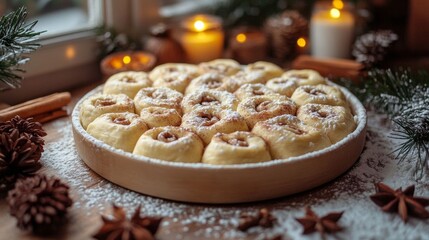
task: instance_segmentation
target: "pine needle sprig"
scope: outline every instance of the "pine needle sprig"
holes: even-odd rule
[[[389,69],[385,70],[375,69],[368,72],[368,76],[364,78],[359,86],[346,85],[367,105],[372,107],[378,111],[387,114],[391,119],[393,123],[393,131],[390,137],[400,141],[393,152],[400,162],[407,161],[415,163],[414,174],[417,179],[422,179],[424,172],[429,172],[429,74],[424,71],[413,72],[407,69],[391,70]]]
[[[34,28],[37,23],[37,21],[26,23],[27,11],[25,7],[20,7],[20,8],[0,18],[0,81],[6,86],[0,87],[0,91],[11,88],[19,88],[22,78],[19,74],[25,71],[20,67],[30,59],[24,55],[30,53],[40,47],[40,44],[36,43],[35,41],[42,32],[38,32],[34,31]]]

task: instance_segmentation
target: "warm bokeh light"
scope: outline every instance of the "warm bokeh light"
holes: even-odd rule
[[[143,64],[145,64],[149,62],[149,57],[145,56],[140,56],[139,58],[139,62]]]
[[[122,60],[124,64],[129,64],[131,61],[131,57],[127,55],[125,56],[124,56]]]
[[[205,30],[206,27],[204,22],[202,20],[198,20],[194,22],[194,27],[196,31],[200,32],[204,30]]]
[[[298,46],[302,48],[304,48],[305,47],[307,43],[305,39],[301,37],[302,38],[298,38],[297,43]]]
[[[113,59],[115,60],[112,60],[111,65],[114,69],[118,69],[122,68],[123,65],[121,61],[117,59]]]
[[[245,34],[241,33],[237,35],[236,38],[237,42],[241,43],[245,42],[247,38]]]
[[[330,11],[330,16],[333,18],[339,18],[341,14],[339,10],[335,8],[332,8]]]
[[[69,46],[66,48],[65,55],[67,59],[71,59],[75,58],[76,54],[75,48],[73,46]]]
[[[333,7],[340,10],[344,8],[344,4],[342,0],[333,0],[332,3]]]

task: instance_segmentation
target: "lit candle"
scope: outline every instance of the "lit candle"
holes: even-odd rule
[[[234,31],[233,32],[232,36],[229,40],[231,51],[232,57],[241,63],[246,64],[262,60],[266,58],[267,48],[267,40],[265,34],[259,30],[246,28],[239,28]]]
[[[348,58],[350,55],[350,49],[354,34],[354,29],[355,21],[352,13],[344,9],[344,3],[340,0],[334,0],[329,7],[319,11],[315,11],[311,19],[310,29],[311,51],[313,56],[323,58]]]
[[[156,61],[156,59],[152,54],[140,51],[133,52],[118,52],[107,56],[101,61],[100,66],[102,71],[104,75],[109,76],[119,72],[128,71],[148,71],[152,69]]]
[[[215,17],[207,15],[195,15],[195,16],[185,19],[181,24],[185,31],[182,34],[180,40],[182,46],[186,53],[188,61],[192,63],[197,63],[212,60],[221,57],[223,52],[224,33],[221,28],[221,20]]]

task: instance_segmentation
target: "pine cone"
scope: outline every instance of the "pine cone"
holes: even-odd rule
[[[9,192],[7,200],[10,208],[10,214],[16,217],[18,227],[25,230],[30,230],[35,233],[42,234],[50,233],[58,228],[60,223],[64,220],[68,209],[72,205],[72,201],[69,195],[69,187],[58,179],[54,177],[48,177],[44,175],[34,175],[36,176],[18,180],[14,189]]]
[[[391,46],[398,38],[396,34],[389,30],[379,30],[377,31],[370,32],[361,36],[355,41],[354,46],[352,51],[352,55],[357,59],[355,60],[363,64],[368,68],[375,66],[379,64],[383,61]]]
[[[33,122],[31,118],[24,119],[17,115],[9,121],[0,123],[0,133],[6,133],[11,134],[15,128],[18,130],[20,136],[26,135],[34,144],[36,144],[39,151],[42,152],[44,151],[43,147],[44,143],[43,137],[47,135],[42,127],[41,123],[37,122]]]
[[[9,188],[15,183],[16,179],[30,176],[34,174],[37,170],[41,168],[41,163],[39,162],[41,155],[40,149],[25,134],[20,136],[18,129],[13,129],[11,133],[0,133],[0,189]]]
[[[296,47],[296,42],[299,37],[306,36],[308,31],[308,23],[306,19],[296,11],[285,11],[280,15],[274,16],[269,18],[266,22],[264,28],[268,35],[271,42],[271,46],[273,47],[272,52],[276,58],[283,59],[289,55],[294,55]]]

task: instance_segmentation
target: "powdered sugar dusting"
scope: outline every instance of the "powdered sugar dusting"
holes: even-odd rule
[[[340,239],[425,239],[428,235],[427,221],[417,220],[412,218],[408,224],[403,224],[397,215],[383,213],[368,198],[374,191],[373,183],[382,181],[395,187],[416,184],[416,194],[425,196],[429,196],[429,187],[427,177],[418,182],[413,181],[413,170],[407,162],[397,165],[395,161],[389,154],[397,143],[388,137],[390,130],[381,116],[370,112],[366,147],[357,164],[348,172],[336,180],[314,190],[284,198],[259,203],[222,206],[214,206],[178,203],[151,197],[127,190],[109,182],[96,175],[80,160],[75,149],[70,122],[66,122],[64,126],[54,126],[63,137],[59,140],[54,142],[48,141],[42,160],[46,168],[52,169],[63,179],[68,182],[73,190],[73,197],[76,201],[73,207],[80,208],[89,213],[100,212],[106,212],[112,202],[130,209],[142,203],[142,211],[150,215],[159,215],[167,217],[162,226],[161,236],[168,236],[164,239],[238,239],[250,236],[255,239],[260,239],[282,233],[286,238],[301,238],[301,228],[294,218],[304,215],[304,206],[311,205],[318,214],[324,214],[333,210],[337,211],[346,210],[340,223],[346,230],[335,235]],[[240,212],[252,213],[255,207],[268,207],[279,220],[273,229],[256,228],[246,233],[235,230]],[[309,239],[318,239],[317,235],[310,235]],[[49,126],[53,125],[61,123],[53,122]]]

